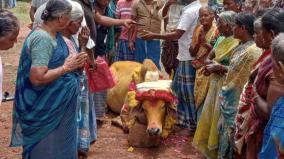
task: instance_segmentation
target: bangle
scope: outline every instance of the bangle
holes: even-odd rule
[[[64,75],[67,71],[68,73],[68,71],[64,65],[62,65],[63,73]]]

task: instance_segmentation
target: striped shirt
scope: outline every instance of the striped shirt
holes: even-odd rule
[[[116,12],[118,20],[119,19],[130,19],[131,17],[131,8],[133,1],[134,0],[119,0],[117,4]],[[128,39],[128,28],[127,28],[123,26],[122,27],[121,33],[119,39],[126,40]]]

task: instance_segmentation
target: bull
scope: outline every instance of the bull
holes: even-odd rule
[[[114,63],[111,68],[118,82],[117,86],[109,91],[107,101],[110,109],[116,112],[120,112],[123,130],[128,133],[128,141],[131,146],[140,147],[146,147],[159,146],[161,137],[167,137],[171,131],[175,122],[176,102],[175,98],[172,94],[170,88],[171,80],[160,80],[160,74],[157,68],[153,62],[149,60],[146,60],[141,64],[131,61]],[[121,99],[117,102],[115,102],[119,98]]]

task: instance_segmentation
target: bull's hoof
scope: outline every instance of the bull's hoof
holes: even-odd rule
[[[129,133],[129,130],[127,126],[123,124],[120,117],[119,116],[115,118],[114,117],[111,121],[111,124],[117,127],[122,129],[124,133]]]
[[[123,129],[123,125],[121,120],[119,116],[111,119],[111,124],[122,129]]]

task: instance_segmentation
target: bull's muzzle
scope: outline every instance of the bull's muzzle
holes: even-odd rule
[[[163,131],[159,128],[148,128],[147,131],[150,136],[159,136],[161,133]]]

